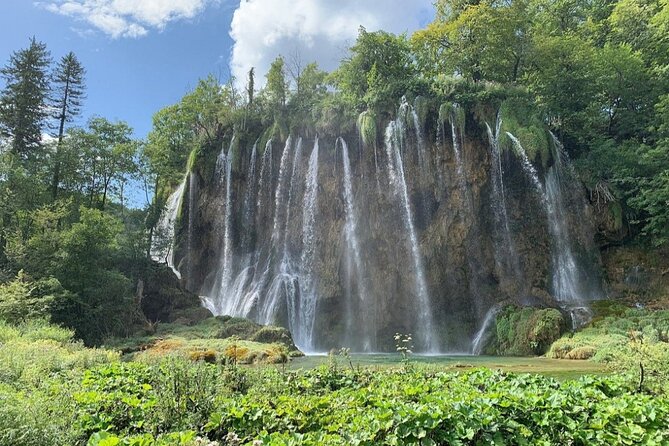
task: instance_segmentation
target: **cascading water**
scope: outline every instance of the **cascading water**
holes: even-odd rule
[[[248,258],[248,254],[251,249],[252,235],[251,228],[255,225],[253,225],[255,214],[256,173],[257,141],[256,141],[253,146],[249,164],[249,168],[246,178],[246,187],[243,206],[243,227],[248,229],[243,232],[242,245],[243,252]]]
[[[222,149],[217,159],[216,168],[216,173],[219,183],[224,185],[224,192],[225,196],[223,226],[223,249],[220,264],[219,271],[221,271],[217,287],[219,290],[217,299],[212,299],[206,296],[203,300],[206,307],[214,314],[225,314],[231,310],[225,305],[231,301],[220,298],[221,294],[226,295],[229,291],[231,285],[232,275],[232,251],[231,228],[232,223],[231,219],[232,215],[232,163],[233,147],[235,143],[235,136],[232,137],[227,153]]]
[[[186,288],[192,291],[193,287],[192,281],[193,275],[193,266],[194,260],[192,257],[194,252],[193,247],[194,236],[195,218],[197,198],[197,185],[198,187],[197,175],[192,170],[188,175],[189,180],[188,193],[188,212],[187,245],[187,267]]]
[[[480,305],[481,298],[480,294],[479,275],[480,268],[476,263],[475,259],[481,256],[481,248],[479,238],[480,236],[475,214],[471,189],[467,181],[465,170],[465,166],[461,151],[462,144],[461,137],[464,133],[464,129],[459,126],[457,120],[458,105],[454,104],[449,117],[451,129],[453,151],[456,162],[458,190],[461,195],[464,206],[464,213],[463,220],[471,222],[469,226],[472,233],[468,238],[468,246],[469,254],[467,255],[468,277],[468,283],[469,291],[473,298],[473,304],[477,312],[481,312]]]
[[[404,225],[409,237],[411,254],[413,263],[413,270],[417,303],[416,314],[417,318],[416,325],[417,330],[416,337],[419,349],[429,353],[439,351],[439,343],[435,334],[432,309],[424,271],[418,239],[414,225],[408,191],[404,173],[404,167],[401,152],[401,145],[405,139],[403,126],[399,117],[397,121],[391,121],[387,127],[385,141],[388,164],[389,178],[396,195],[400,198],[403,210],[402,215]]]
[[[164,211],[161,215],[156,227],[155,234],[152,243],[150,254],[153,260],[159,262],[165,262],[179,279],[181,279],[181,274],[175,266],[174,257],[175,224],[182,205],[184,192],[186,185],[187,176],[184,178],[177,188],[169,197],[166,203]]]
[[[501,309],[499,305],[494,305],[489,309],[484,318],[480,328],[475,335],[472,341],[472,354],[477,355],[481,354],[486,341],[490,333],[489,332],[490,328],[495,321],[495,318]]]
[[[316,245],[315,228],[318,205],[319,142],[317,137],[309,159],[308,169],[305,181],[305,190],[303,200],[302,238],[302,250],[299,269],[300,283],[299,305],[297,309],[297,318],[296,329],[293,334],[296,344],[304,351],[310,352],[314,350],[314,325],[316,314],[317,294],[316,290],[314,262],[316,258]]]
[[[288,140],[279,155],[268,141],[263,153],[258,143],[245,147],[238,138],[221,152],[213,175],[206,172],[208,155],[170,197],[155,232],[175,236],[175,222],[182,206],[185,220],[178,228],[178,259],[190,289],[206,296],[205,303],[216,315],[226,314],[289,327],[296,345],[306,353],[350,346],[355,351],[392,351],[393,333],[412,333],[418,352],[436,352],[448,345],[449,350],[480,353],[490,332],[500,300],[533,299],[537,284],[545,280],[545,266],[550,262],[553,273],[547,287],[565,307],[581,303],[571,298],[589,299],[583,263],[589,259],[583,245],[590,234],[587,224],[574,235],[574,208],[580,189],[568,187],[568,164],[558,158],[546,175],[532,180],[541,199],[521,204],[516,172],[504,172],[500,144],[501,119],[488,131],[490,150],[477,144],[481,135],[465,138],[461,109],[456,111],[438,127],[443,144],[450,120],[452,144],[445,152],[430,145],[430,128],[422,129],[415,111],[403,100],[396,119],[386,126],[384,145],[374,159],[364,146],[356,157],[343,139],[316,139],[308,157],[296,136]],[[150,252],[155,259],[166,259],[175,271],[173,245],[160,251],[157,241]],[[533,230],[544,211],[552,219],[547,231]],[[531,251],[534,242],[551,247],[551,252]],[[490,190],[491,211],[486,211],[484,192]],[[423,171],[426,165],[440,181]],[[180,204],[182,195],[189,200],[188,207]],[[531,173],[533,165],[523,162],[524,169]],[[527,212],[515,212],[527,205]]]
[[[287,212],[286,187],[287,189],[286,179],[292,145],[292,138],[288,137],[282,153],[279,170],[278,182],[275,192],[273,225],[270,246],[270,252],[263,277],[268,277],[273,261],[279,260],[278,273],[273,278],[259,310],[259,321],[263,324],[272,324],[276,322],[275,318],[282,303],[294,299],[294,295],[297,290],[294,276],[290,272],[290,266],[286,259],[281,256],[280,250],[283,245],[283,238],[286,234],[283,230],[285,218]]]
[[[529,159],[525,150],[519,140],[511,133],[507,132],[506,134],[512,142],[517,154],[520,156],[524,170],[529,177],[533,184],[541,199],[545,201],[546,199],[546,194],[540,180],[537,172],[534,166]]]
[[[299,138],[294,152],[292,166],[292,170],[290,178],[283,231],[283,242],[280,265],[280,273],[286,276],[290,281],[286,288],[286,302],[287,306],[289,327],[292,333],[297,333],[301,328],[301,322],[299,319],[301,294],[299,282],[300,278],[299,274],[296,270],[296,266],[289,248],[291,219],[293,207],[294,196],[300,182],[299,177],[301,170],[302,148],[302,138]],[[294,337],[298,338],[299,334]]]
[[[494,241],[495,249],[495,261],[501,278],[509,282],[517,290],[519,284],[524,281],[517,254],[515,243],[512,237],[506,203],[504,177],[499,140],[502,120],[498,113],[494,133],[487,122],[486,127],[491,149],[492,158],[491,163],[492,191],[493,195],[491,201],[496,224],[495,229],[496,237]]]
[[[568,222],[568,217],[564,201],[564,188],[561,181],[562,172],[565,168],[563,164],[560,147],[556,146],[554,157],[556,163],[549,168],[545,178],[545,187],[541,184],[536,170],[530,161],[520,141],[511,134],[507,133],[522,160],[523,168],[539,193],[544,204],[548,222],[548,226],[552,241],[551,271],[552,281],[552,292],[559,305],[572,313],[572,322],[576,326],[584,323],[582,314],[589,314],[586,303],[593,298],[588,292],[586,285],[587,280],[583,275],[584,268],[579,266],[575,255]]]
[[[418,162],[421,174],[421,179],[429,178],[430,174],[429,169],[427,149],[423,135],[420,120],[415,108],[412,107],[410,111],[416,135],[417,145]]]
[[[354,201],[348,145],[342,137],[337,140],[342,149],[344,198],[346,217],[346,222],[344,226],[344,232],[346,243],[347,267],[347,283],[348,287],[347,294],[349,301],[347,305],[349,313],[347,317],[348,333],[352,335],[359,335],[361,339],[361,346],[363,351],[374,351],[376,347],[376,310],[374,301],[368,290],[358,235],[358,219]],[[352,274],[355,273],[357,288],[357,298],[354,302],[354,294],[351,288]],[[363,324],[355,324],[362,327],[361,333],[354,333],[353,323],[359,318],[363,320]]]

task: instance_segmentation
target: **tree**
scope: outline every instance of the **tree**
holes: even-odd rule
[[[333,81],[338,88],[353,105],[357,111],[361,111],[365,108],[389,112],[396,108],[398,99],[407,92],[416,74],[413,59],[407,39],[404,35],[397,36],[383,31],[367,32],[363,26],[359,31],[358,39],[351,49],[351,56],[345,59],[340,66],[332,75]]]
[[[440,12],[435,22],[426,29],[418,32],[412,37],[412,45],[417,54],[417,58],[420,68],[429,79],[441,74],[446,75],[456,73],[467,79],[477,82],[483,80],[503,82],[516,82],[521,77],[531,41],[529,34],[532,16],[526,0],[517,0],[498,4],[494,2],[439,1]],[[435,72],[432,67],[438,67]]]
[[[326,78],[328,74],[319,69],[317,63],[311,63],[302,69],[296,79],[296,91],[290,98],[288,106],[291,118],[291,128],[303,130],[315,125],[313,111],[323,100],[327,93]]]
[[[60,60],[56,67],[53,78],[54,88],[54,101],[53,105],[57,112],[53,117],[57,120],[58,129],[55,159],[53,170],[52,189],[52,196],[55,201],[57,197],[60,180],[61,158],[60,160],[62,142],[64,134],[65,124],[71,122],[74,118],[80,114],[82,102],[85,97],[85,86],[84,82],[85,70],[76,57],[74,53],[70,52]]]
[[[223,107],[225,98],[223,93],[226,91],[230,94],[230,87],[222,88],[217,79],[210,75],[205,79],[201,79],[198,83],[197,87],[183,98],[180,104],[180,112],[184,113],[184,119],[194,130],[195,134],[199,137],[204,139],[204,143],[208,145],[212,145],[216,142],[222,127],[219,114]],[[231,93],[227,99],[231,102],[230,96],[235,96]]]
[[[248,74],[248,82],[247,86],[248,100],[248,104],[250,107],[253,103],[255,83],[255,74],[253,66],[249,71]]]
[[[135,173],[137,169],[135,157],[138,150],[137,143],[131,139],[132,129],[124,122],[111,122],[104,118],[97,117],[90,120],[88,124],[88,129],[73,129],[66,140],[67,150],[73,152],[79,161],[79,165],[75,167],[76,171],[80,172],[78,180],[81,190],[86,192],[88,196],[88,206],[104,210],[111,192]]]
[[[0,96],[0,131],[11,140],[11,150],[22,160],[34,158],[42,140],[42,134],[48,114],[49,78],[47,71],[51,62],[50,55],[44,43],[39,42],[33,37],[28,48],[13,53],[7,66],[0,71],[6,85]]]
[[[269,105],[276,110],[281,110],[285,107],[287,99],[287,92],[288,88],[285,76],[285,63],[283,57],[277,57],[272,63],[266,77],[267,81],[266,90],[269,100]]]

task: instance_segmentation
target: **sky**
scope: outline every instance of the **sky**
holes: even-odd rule
[[[32,36],[46,44],[55,61],[73,50],[86,69],[87,97],[78,126],[93,115],[128,122],[138,138],[143,138],[150,132],[152,115],[161,108],[175,103],[196,85],[198,80],[212,74],[225,83],[233,76],[241,80],[236,83],[243,87],[249,68],[256,67],[256,85],[261,86],[271,62],[280,54],[288,60],[298,60],[304,65],[315,60],[322,69],[330,71],[337,66],[355,40],[361,25],[371,32],[380,29],[396,33],[409,33],[429,23],[433,16],[432,0],[91,0],[90,0],[0,0],[0,65],[5,66],[12,52],[27,47]]]

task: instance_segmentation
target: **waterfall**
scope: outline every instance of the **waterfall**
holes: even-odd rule
[[[496,316],[501,309],[499,305],[495,305],[489,309],[484,318],[483,322],[474,337],[472,341],[472,346],[471,350],[473,355],[480,355],[487,339],[489,335],[489,330],[494,321]]]
[[[286,142],[282,153],[279,170],[278,183],[275,191],[274,212],[272,235],[272,247],[276,249],[281,245],[280,237],[284,234],[281,230],[283,227],[281,220],[286,214],[287,203],[285,198],[286,178],[292,145],[292,138],[289,136]],[[285,202],[286,206],[283,206]]]
[[[518,287],[523,280],[518,256],[511,232],[506,202],[499,138],[502,122],[500,115],[498,113],[494,134],[489,123],[485,123],[491,148],[492,160],[491,164],[492,190],[493,196],[491,202],[496,223],[495,256],[495,261],[502,279],[508,279],[513,282],[514,288]]]
[[[232,276],[232,243],[231,239],[232,189],[232,159],[233,147],[235,143],[235,136],[233,136],[230,142],[227,153],[224,146],[217,157],[215,169],[215,178],[218,184],[218,191],[224,194],[222,227],[223,225],[223,235],[222,250],[218,262],[217,277],[212,289],[203,299],[204,304],[214,315],[225,314],[229,310],[226,305],[230,302],[225,297],[229,295]]]
[[[217,314],[229,312],[229,308],[222,309],[224,301],[221,297],[221,293],[227,293],[231,284],[232,274],[232,246],[231,235],[232,193],[232,155],[235,138],[233,135],[227,154],[222,150],[217,161],[219,166],[217,170],[220,172],[219,179],[225,178],[225,192],[223,250],[222,262],[220,267],[221,275],[221,282],[219,290],[219,297],[214,304],[214,309],[212,313]]]
[[[413,123],[415,130],[417,143],[418,163],[419,165],[421,178],[430,178],[427,150],[423,135],[419,117],[415,109],[416,108],[411,107],[411,112]]]
[[[316,214],[318,207],[318,201],[319,143],[317,137],[309,159],[308,169],[305,181],[305,190],[303,198],[302,241],[302,250],[299,269],[300,279],[300,296],[297,321],[297,328],[294,334],[295,343],[304,351],[314,351],[314,335],[313,331],[316,314],[316,305],[317,301],[316,286],[314,275],[314,263],[316,256],[316,243],[315,230]]]
[[[479,272],[481,269],[476,262],[476,258],[480,258],[482,251],[479,238],[478,220],[475,214],[471,189],[467,181],[464,163],[461,152],[461,135],[464,135],[464,129],[458,129],[456,114],[458,105],[454,104],[453,109],[450,114],[449,118],[451,129],[453,150],[456,162],[458,181],[458,185],[464,207],[463,221],[471,221],[470,230],[473,234],[469,234],[467,243],[469,252],[467,256],[468,276],[468,284],[470,293],[473,297],[473,301],[476,312],[480,312],[480,303],[481,299],[480,292]]]
[[[189,192],[188,209],[189,207],[188,218],[187,249],[187,265],[186,288],[192,291],[193,271],[193,246],[194,228],[197,194],[197,175],[192,171],[188,173],[189,181]]]
[[[280,272],[287,275],[290,279],[291,286],[286,294],[286,301],[288,313],[288,322],[291,333],[297,333],[301,329],[300,324],[301,322],[299,317],[301,296],[299,284],[299,275],[295,271],[295,267],[289,246],[291,227],[292,205],[296,187],[298,187],[302,153],[302,138],[299,138],[294,152],[292,167],[288,189],[288,195],[286,205],[285,219],[283,227],[283,242],[280,266]]]
[[[175,227],[178,215],[182,205],[187,176],[182,181],[174,192],[169,196],[164,209],[156,226],[155,234],[152,240],[150,255],[153,260],[159,262],[165,262],[172,270],[177,277],[181,280],[181,275],[174,263],[174,257]]]
[[[562,161],[560,146],[556,145],[555,149],[555,164],[548,169],[545,178],[545,187],[541,184],[536,170],[530,161],[520,141],[511,134],[507,133],[521,158],[524,170],[531,180],[539,193],[546,212],[549,232],[552,240],[551,271],[551,286],[554,297],[562,308],[568,310],[572,315],[572,321],[575,326],[581,325],[587,320],[589,313],[585,301],[592,299],[586,287],[587,279],[584,275],[584,268],[579,264],[575,255],[568,221],[568,217],[564,200],[564,189],[561,179],[561,172],[565,167]]]
[[[507,135],[512,142],[517,154],[520,156],[524,170],[530,178],[533,184],[541,199],[544,200],[546,199],[546,194],[543,187],[541,183],[537,172],[534,166],[529,159],[525,150],[520,142],[513,134],[506,132]]]
[[[388,168],[391,185],[401,200],[403,211],[402,216],[404,225],[409,237],[411,254],[413,263],[416,298],[418,299],[416,312],[417,320],[417,329],[416,338],[420,349],[427,352],[436,352],[440,350],[435,332],[431,305],[418,240],[413,222],[411,206],[404,174],[404,168],[401,153],[401,145],[404,138],[402,124],[391,120],[387,128],[385,144],[388,157]]]
[[[263,209],[265,204],[265,189],[270,188],[272,180],[272,140],[268,140],[265,147],[263,154],[260,172],[260,174],[257,192],[257,202],[256,206],[257,214],[258,216]]]
[[[578,266],[573,252],[571,239],[567,222],[567,217],[563,197],[563,193],[556,165],[549,169],[546,178],[546,198],[549,227],[553,240],[552,273],[552,285],[554,294],[559,303],[572,305],[581,303],[585,296]]]
[[[278,181],[275,191],[274,212],[270,249],[265,270],[262,275],[263,279],[269,274],[272,265],[272,261],[280,255],[279,250],[283,246],[284,226],[282,222],[287,212],[287,201],[285,197],[286,179],[292,144],[292,139],[289,135],[283,150],[280,163]],[[261,304],[259,314],[259,322],[263,324],[271,324],[276,323],[276,317],[283,297],[287,303],[292,300],[297,289],[295,285],[295,279],[289,271],[290,266],[285,258],[279,258],[279,271],[273,278]],[[261,284],[265,281],[261,279]]]
[[[342,138],[328,139],[330,147],[324,147],[326,139],[302,140],[297,134],[285,141],[254,142],[239,134],[222,148],[215,163],[199,162],[197,172],[190,172],[168,200],[155,232],[165,234],[172,244],[164,249],[155,241],[150,249],[153,259],[164,259],[179,274],[174,263],[175,223],[179,228],[177,261],[190,290],[202,294],[204,303],[215,314],[249,318],[258,323],[282,325],[290,329],[295,344],[304,352],[348,346],[357,351],[391,350],[393,332],[412,333],[417,352],[468,351],[479,355],[493,330],[498,301],[512,297],[523,303],[547,294],[529,288],[548,282],[544,288],[576,319],[587,315],[583,304],[596,292],[585,263],[586,226],[579,226],[576,207],[579,190],[570,173],[570,167],[557,142],[554,166],[547,170],[532,164],[519,140],[503,132],[500,118],[486,126],[489,143],[479,144],[480,135],[465,135],[462,109],[444,107],[437,128],[443,151],[434,148],[433,127],[421,128],[420,105],[413,109],[404,99],[394,120],[386,124],[383,142],[356,150]],[[527,197],[547,220],[523,213],[519,199]],[[533,236],[544,229],[540,243],[551,242],[551,250],[529,252]],[[506,173],[509,148],[518,159],[513,178]],[[182,209],[184,221],[176,223]],[[529,233],[520,232],[531,225]]]
[[[286,208],[286,215],[284,227],[283,253],[282,258],[282,262],[286,262],[289,261],[289,246],[288,248],[291,217],[291,213],[293,201],[294,192],[299,182],[299,177],[302,155],[302,138],[299,138],[294,154],[291,177],[288,192],[288,198]]]
[[[243,231],[242,244],[243,253],[248,254],[251,248],[252,236],[252,230],[254,219],[254,195],[256,191],[256,169],[257,147],[257,140],[253,146],[249,164],[249,168],[246,178],[246,187],[243,206],[243,227],[246,229]]]
[[[343,138],[339,138],[337,142],[342,148],[344,197],[346,220],[344,227],[344,232],[347,248],[346,252],[347,258],[347,276],[348,288],[347,293],[349,314],[347,318],[348,334],[353,335],[353,322],[359,318],[354,314],[355,310],[362,321],[361,334],[363,351],[373,351],[376,347],[376,312],[375,303],[368,291],[358,236],[358,218],[355,208],[351,176],[351,170],[347,144]],[[358,297],[357,302],[353,302],[353,293],[350,286],[351,278],[351,266],[355,268]]]

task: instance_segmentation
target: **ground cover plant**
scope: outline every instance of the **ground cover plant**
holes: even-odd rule
[[[596,315],[591,324],[579,331],[565,335],[553,344],[546,355],[551,358],[588,359],[608,365],[611,369],[633,375],[638,383],[639,387],[645,387],[656,392],[669,392],[669,311],[654,311],[637,308],[632,309],[610,302],[599,302],[594,305]]]
[[[280,365],[256,367],[241,366],[231,361],[209,362],[168,355],[161,360],[122,362],[115,353],[88,348],[72,340],[72,332],[41,322],[14,326],[0,324],[0,355],[4,359],[0,381],[0,444],[25,445],[232,445],[304,445],[451,444],[469,445],[502,444],[665,444],[669,434],[669,398],[637,389],[637,382],[622,375],[587,377],[562,382],[541,375],[508,373],[486,369],[450,370],[414,362],[409,354],[397,367],[382,368],[358,367],[348,354],[331,358],[327,363],[311,370],[291,370]],[[40,348],[48,351],[59,348],[54,354],[29,354]],[[7,359],[11,354],[18,358],[12,364]],[[29,368],[16,365],[31,360]]]

